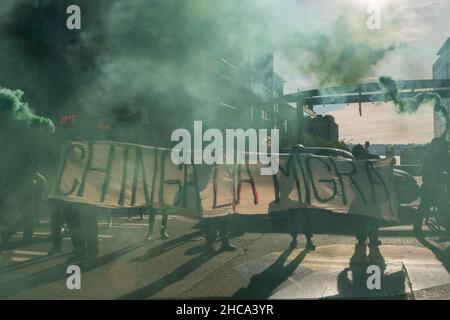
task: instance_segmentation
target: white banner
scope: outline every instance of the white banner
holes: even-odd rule
[[[260,164],[228,165],[174,165],[171,159],[171,150],[138,145],[110,142],[96,141],[94,142],[76,142],[63,146],[58,174],[52,183],[50,198],[59,200],[108,208],[145,208],[148,212],[161,210],[170,214],[182,214],[194,216],[205,215],[222,215],[231,213],[246,214],[265,214],[294,209],[323,209],[338,213],[363,215],[389,221],[397,221],[398,202],[394,186],[393,168],[389,160],[376,160],[360,161],[303,154],[281,154],[279,158],[279,170],[276,175],[264,176],[260,174]]]

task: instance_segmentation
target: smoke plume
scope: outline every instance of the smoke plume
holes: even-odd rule
[[[392,44],[385,46],[376,43],[369,38],[359,35],[346,21],[345,17],[341,17],[334,22],[329,32],[297,33],[295,37],[295,50],[287,48],[280,54],[288,56],[289,61],[295,61],[300,74],[306,74],[314,79],[319,87],[330,85],[340,85],[353,84],[367,77],[373,76],[375,67],[392,52],[402,45]],[[294,53],[298,57],[293,57]]]
[[[12,125],[16,124],[22,126],[29,128],[42,128],[52,133],[54,132],[55,128],[53,122],[49,119],[35,114],[29,107],[27,103],[22,101],[23,92],[19,90],[12,90],[4,88],[0,88],[0,113],[3,124],[7,122]]]
[[[399,113],[414,113],[420,108],[428,105],[432,106],[435,112],[440,114],[445,118],[446,122],[446,130],[444,135],[445,137],[450,129],[450,119],[447,111],[444,105],[443,107],[441,96],[439,94],[430,92],[425,92],[419,93],[415,96],[411,98],[402,98],[399,92],[396,82],[392,78],[388,77],[380,77],[379,80],[380,85],[387,100],[392,100],[396,107],[396,111]]]

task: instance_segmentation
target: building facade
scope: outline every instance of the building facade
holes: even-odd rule
[[[314,118],[310,118],[306,120],[306,131],[310,134],[331,142],[331,141],[335,142],[339,141],[339,129],[334,117],[330,115],[318,115]]]
[[[450,79],[450,38],[448,38],[440,49],[437,53],[438,57],[437,61],[433,65],[433,79],[440,80],[446,79]],[[434,137],[440,137],[444,133],[446,125],[445,120],[440,114],[436,113],[434,115]],[[450,113],[450,99],[446,98],[447,99],[442,99],[442,103]],[[450,136],[446,138],[448,139],[450,138]]]

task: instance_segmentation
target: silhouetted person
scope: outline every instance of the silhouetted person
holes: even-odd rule
[[[98,236],[97,213],[94,209],[88,207],[75,204],[64,204],[64,216],[68,224],[75,255],[74,259],[87,259],[92,260],[96,258],[98,254]]]
[[[290,248],[293,249],[297,247],[298,243],[297,244],[298,228],[300,223],[301,217],[303,221],[304,232],[306,239],[306,244],[305,248],[309,251],[314,251],[316,248],[312,240],[313,236],[311,225],[311,218],[309,210],[305,209],[298,209],[300,210],[291,211],[289,214],[289,223],[290,233],[292,240],[290,244]]]
[[[212,217],[204,217],[205,238],[206,242],[205,254],[213,254],[216,252],[213,245],[217,237],[218,232],[221,242],[221,246],[220,251],[235,251],[236,249],[234,246],[230,245],[228,238],[228,227],[229,217],[227,214],[226,216]]]
[[[62,204],[58,201],[51,200],[49,201],[50,225],[51,233],[52,247],[48,253],[48,255],[52,255],[60,253],[61,251],[62,232],[64,217],[64,213]]]
[[[166,214],[162,214],[162,216],[160,228],[160,236],[162,240],[169,238],[169,236],[166,232],[166,229],[168,221],[168,215]],[[148,231],[147,240],[151,240],[153,236],[154,226],[155,226],[156,214],[149,214]]]
[[[376,155],[371,154],[368,150],[368,146],[367,149],[360,144],[358,144],[353,147],[352,152],[353,156],[358,160],[371,160],[380,159],[380,157]]]
[[[449,170],[449,156],[447,143],[441,138],[434,138],[431,143],[429,151],[425,155],[422,168],[423,172],[421,192],[421,199],[418,211],[418,216],[414,226],[414,232],[420,232],[422,227],[422,221],[427,212],[434,206],[438,205],[442,206],[446,202],[444,191],[446,179],[444,172]]]
[[[370,153],[369,148],[370,150],[370,142],[368,141],[366,141],[364,145],[364,148],[367,153]]]
[[[358,245],[365,246],[368,238],[369,240],[369,246],[377,246],[381,245],[381,241],[379,239],[379,220],[375,218],[358,215],[353,215],[352,219],[354,220],[355,235],[358,241]],[[352,153],[356,160],[368,160],[379,159],[379,156],[373,155],[368,152],[360,143],[352,149]]]
[[[36,212],[39,203],[43,201],[43,194],[47,184],[46,179],[39,173],[30,153],[24,151],[17,162],[15,169],[10,172],[6,180],[8,188],[9,196],[15,204],[21,216],[17,221],[2,232],[2,239],[3,243],[7,243],[12,236],[21,230],[23,231],[23,241],[30,241],[32,238]]]

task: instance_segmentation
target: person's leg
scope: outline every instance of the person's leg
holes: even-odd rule
[[[20,213],[20,217],[11,225],[2,232],[2,241],[4,244],[9,242],[10,238],[14,235],[21,230],[24,230],[24,228],[27,224],[27,218],[28,220],[27,214],[28,214],[26,206],[25,206],[27,202],[21,197],[18,198],[16,195],[13,195],[12,198],[19,213]],[[24,240],[26,239],[25,236],[25,232],[24,235]],[[30,235],[26,234],[27,238]],[[29,232],[29,230],[26,231]]]
[[[385,264],[384,258],[382,255],[379,247],[380,247],[382,243],[379,239],[379,228],[380,220],[373,218],[368,218],[368,228],[369,246],[369,250],[368,261],[373,264],[379,265],[380,266]]]
[[[367,224],[366,217],[357,215],[353,215],[352,217],[355,235],[356,238],[358,242],[358,245],[364,245],[366,244],[367,236],[367,228],[368,228]]]
[[[22,215],[23,240],[25,241],[29,241],[32,239],[34,228],[35,205],[34,200],[30,197],[23,197],[19,204],[20,209],[21,207]]]
[[[62,224],[62,207],[59,205],[55,203],[49,203],[50,216],[51,222],[51,227],[52,248],[49,252],[49,255],[56,254],[61,252],[61,244],[62,238],[61,234]]]
[[[300,212],[296,211],[291,211],[289,214],[289,231],[292,239],[289,246],[292,249],[296,248],[298,243],[297,242],[299,219]]]
[[[206,243],[205,253],[209,254],[210,253],[214,253],[215,251],[213,245],[216,239],[217,234],[215,226],[215,221],[213,221],[217,218],[204,218],[204,227],[205,239]]]
[[[95,211],[91,211],[93,212],[88,212],[84,213],[84,223],[86,231],[86,248],[88,257],[92,259],[97,257],[99,251],[98,246],[98,230],[97,215]]]
[[[80,218],[77,211],[72,207],[68,206],[64,208],[64,216],[66,221],[69,228],[70,235],[74,251],[74,253],[81,257],[85,255],[85,243],[83,239],[83,232],[82,225],[80,222]]]
[[[368,218],[368,231],[369,245],[372,246],[379,246],[381,245],[381,241],[379,239],[379,220],[377,219],[372,218]]]
[[[427,215],[430,210],[431,209],[433,196],[431,188],[427,185],[423,185],[421,192],[422,190],[421,198],[419,206],[417,210],[417,216],[414,223],[413,228],[413,229],[417,236],[421,233],[422,229],[422,224],[424,219]]]
[[[162,217],[160,229],[160,233],[161,239],[166,239],[170,236],[166,233],[167,222],[168,224],[168,216],[167,214],[163,214]]]
[[[148,228],[147,239],[150,240],[152,239],[154,228],[156,216],[153,212],[151,212],[149,213],[148,224]]]
[[[221,241],[221,250],[224,251],[235,251],[236,249],[234,246],[230,245],[228,237],[228,228],[229,216],[224,216],[226,217],[222,217],[218,218],[218,226],[219,234]]]
[[[312,230],[311,215],[310,211],[308,210],[304,210],[303,216],[304,218],[304,226],[306,241],[306,249],[310,251],[314,251],[316,248],[312,240],[313,236]]]

